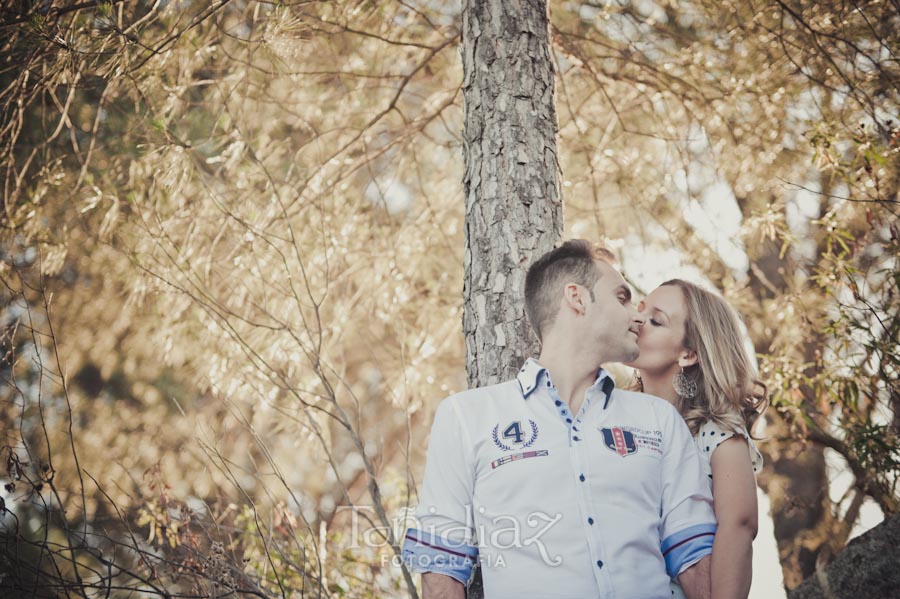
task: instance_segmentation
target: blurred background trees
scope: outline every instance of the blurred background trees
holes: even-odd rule
[[[79,588],[215,596],[235,589],[247,596],[405,596],[412,581],[391,563],[421,469],[432,410],[442,397],[467,385],[462,328],[464,251],[462,5],[444,2],[71,2],[18,0],[0,9],[0,159],[4,171],[0,245],[3,303],[2,420],[5,479],[0,590],[41,585],[49,597]],[[761,485],[770,498],[786,586],[793,587],[841,550],[866,503],[896,513],[900,499],[900,391],[898,387],[900,96],[897,2],[646,2],[551,2],[550,26],[566,236],[603,237],[620,252],[625,273],[641,292],[683,272],[718,289],[742,312],[772,396]]]

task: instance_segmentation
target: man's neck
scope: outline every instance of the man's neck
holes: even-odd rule
[[[561,400],[565,402],[573,414],[577,414],[584,400],[587,389],[591,387],[595,381],[600,366],[586,354],[577,355],[568,347],[555,347],[551,342],[543,346],[538,362],[547,370]]]

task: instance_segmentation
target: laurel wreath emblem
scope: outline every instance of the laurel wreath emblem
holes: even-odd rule
[[[495,444],[501,449],[505,451],[510,451],[517,448],[516,447],[507,445],[499,438],[499,423],[492,429],[492,438]],[[537,439],[539,430],[537,425],[534,421],[529,419],[529,423],[531,428],[532,435],[527,441],[523,442],[520,448],[526,448],[531,446]]]

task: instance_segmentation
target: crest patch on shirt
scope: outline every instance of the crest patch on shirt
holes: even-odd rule
[[[599,429],[603,436],[605,446],[609,449],[624,457],[635,453],[641,448],[657,454],[662,454],[662,431],[647,430],[628,426],[616,427]]]
[[[638,449],[634,437],[632,433],[619,427],[602,428],[601,432],[603,436],[605,446],[619,455],[623,457],[636,453]]]
[[[492,429],[492,438],[496,446],[502,450],[507,451],[529,447],[538,439],[538,426],[534,421],[529,419],[527,429],[521,421],[514,421],[508,424],[501,430],[501,424],[499,423]]]

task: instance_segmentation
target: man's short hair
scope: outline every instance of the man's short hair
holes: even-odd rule
[[[593,287],[601,276],[596,262],[601,261],[612,265],[615,261],[615,256],[606,247],[583,239],[571,239],[543,255],[529,267],[525,282],[525,307],[527,316],[538,338],[542,340],[542,334],[554,321],[559,309],[559,303],[564,286],[570,283],[576,283],[588,288],[593,302]]]

